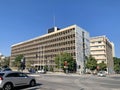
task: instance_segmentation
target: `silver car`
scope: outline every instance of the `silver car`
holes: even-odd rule
[[[29,76],[22,72],[8,71],[4,71],[6,72],[0,72],[0,88],[2,88],[4,90],[13,90],[14,87],[27,85],[34,86],[36,85],[36,81],[34,77]]]

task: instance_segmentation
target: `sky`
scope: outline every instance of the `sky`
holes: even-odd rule
[[[119,38],[120,34],[120,0],[0,0],[0,53],[1,53],[6,56],[10,56],[11,54],[11,46],[14,44],[31,39],[42,35],[46,34],[48,29],[54,26],[54,17],[55,19],[55,26],[59,27],[60,28],[64,28],[72,25],[75,24],[79,26],[89,32],[91,37],[106,35],[107,36],[109,40],[113,42],[115,46],[115,53],[116,57],[120,57],[120,42]]]

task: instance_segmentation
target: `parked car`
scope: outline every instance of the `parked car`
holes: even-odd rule
[[[7,71],[12,71],[12,69],[8,67],[6,68],[0,68],[0,72]]]
[[[45,74],[46,72],[46,71],[42,69],[43,70],[38,70],[37,73]]]
[[[13,90],[14,87],[27,85],[31,86],[35,86],[36,82],[35,78],[27,75],[26,74],[22,72],[8,71],[2,71],[4,72],[0,72],[0,88],[2,88],[4,90]]]
[[[8,68],[4,68],[0,71],[12,71],[12,69]]]
[[[105,77],[106,76],[106,72],[104,71],[99,71],[97,75],[101,77]]]

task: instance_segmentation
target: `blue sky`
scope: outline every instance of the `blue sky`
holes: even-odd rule
[[[97,36],[106,35],[109,39],[109,40],[114,42],[115,46],[115,49],[116,57],[120,57],[120,42],[119,38],[120,34],[120,0],[0,0],[0,51],[3,55],[8,56],[10,56],[11,52],[11,45],[30,39],[47,33],[47,29],[50,28],[54,26],[53,18],[55,15],[55,25],[60,28],[62,28],[75,24],[83,28],[90,33],[90,36]]]

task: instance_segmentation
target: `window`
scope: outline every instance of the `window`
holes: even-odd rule
[[[6,76],[7,77],[19,77],[18,73],[11,73]]]
[[[101,41],[98,41],[98,43],[101,43]]]
[[[19,73],[19,77],[27,77],[27,75],[23,73]]]
[[[93,44],[95,44],[95,42],[90,42]]]

